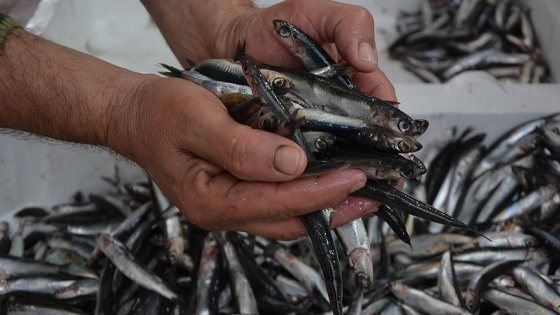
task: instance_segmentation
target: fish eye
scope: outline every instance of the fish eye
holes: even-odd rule
[[[287,82],[284,78],[274,78],[272,82],[274,86],[278,88],[282,88],[286,86]]]
[[[326,150],[328,146],[327,142],[323,139],[319,138],[315,141],[314,145],[317,150],[320,151]]]
[[[279,29],[278,33],[281,37],[286,38],[290,36],[291,36],[291,31],[288,26],[283,26]]]
[[[401,152],[405,152],[405,153],[410,151],[410,145],[405,142],[406,141],[399,141],[397,145],[399,151]]]
[[[374,136],[375,135],[371,132],[362,132],[361,134],[363,138],[372,139]]]
[[[408,168],[402,168],[400,171],[400,175],[404,178],[411,178],[409,177],[413,176],[413,172],[412,169]]]
[[[405,133],[409,131],[411,127],[411,125],[407,122],[404,120],[400,120],[398,124],[398,127],[401,132],[405,132]]]

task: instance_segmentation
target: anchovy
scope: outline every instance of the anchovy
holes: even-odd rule
[[[513,269],[512,274],[516,282],[526,289],[530,295],[534,298],[536,302],[557,312],[560,312],[560,292],[548,282],[543,279],[543,277],[530,268],[522,267],[517,267]]]
[[[494,262],[505,260],[526,260],[528,264],[535,265],[548,260],[547,254],[539,248],[531,247],[494,247],[490,248],[474,248],[457,251],[453,257],[453,261],[470,262],[475,262],[481,264],[488,264]]]
[[[228,241],[221,243],[228,262],[230,276],[233,286],[233,292],[237,299],[237,304],[240,314],[258,314],[257,302],[255,296],[248,280],[242,268],[233,244]]]
[[[108,233],[111,237],[118,239],[125,234],[134,229],[138,226],[143,218],[148,212],[151,208],[152,205],[150,201],[145,203],[137,208],[129,215],[117,226]],[[103,233],[102,231],[98,233]]]
[[[52,277],[64,275],[71,275],[85,277],[96,277],[88,274],[72,269],[72,266],[59,266],[46,262],[37,261],[24,258],[12,257],[6,256],[8,257],[0,257],[0,279],[4,280],[23,277],[47,276]]]
[[[310,293],[317,290],[325,300],[329,300],[329,295],[327,292],[327,287],[324,280],[321,277],[315,270],[277,244],[275,244],[270,246],[270,251],[273,258],[286,270],[302,283],[302,284]]]
[[[423,203],[400,191],[388,185],[383,184],[373,180],[368,180],[365,187],[355,192],[355,194],[376,200],[383,200],[383,203],[412,215],[428,220],[439,223],[458,227],[471,230],[468,226],[460,221],[446,214],[441,212],[427,204]]]
[[[342,277],[336,249],[334,242],[324,215],[321,211],[316,211],[300,216],[303,224],[307,231],[315,249],[315,252],[318,257],[325,280],[330,303],[334,314],[342,314]],[[241,59],[242,67],[245,75],[254,95],[261,97],[264,103],[270,105],[275,115],[279,118],[281,122],[287,122],[289,118],[288,112],[282,103],[273,92],[268,84],[264,79],[248,55],[242,54]],[[302,134],[297,128],[294,132],[293,140],[300,145],[306,153],[308,160],[314,160],[314,155],[308,147]]]
[[[426,170],[423,164],[419,164],[417,161],[408,159],[396,154],[385,154],[381,152],[371,152],[360,155],[352,155],[360,152],[351,152],[339,151],[335,153],[323,155],[324,154],[318,153],[319,160],[309,162],[304,175],[314,175],[341,169],[346,169],[350,168],[362,170],[369,179],[405,179],[416,178],[424,174]]]
[[[172,265],[180,266],[188,270],[193,270],[194,264],[191,257],[186,254],[185,250],[188,245],[187,244],[186,236],[178,216],[171,216],[165,219],[165,228],[167,239],[167,247],[169,260]]]
[[[394,106],[380,99],[375,98],[368,94],[351,90],[332,82],[325,78],[301,71],[270,68],[284,74],[293,82],[294,86],[293,93],[304,99],[315,108],[321,109],[329,112],[354,118],[365,119],[388,129],[410,136],[419,136],[421,131],[412,118]]]
[[[438,280],[438,287],[439,293],[443,301],[444,301],[459,307],[464,307],[463,298],[462,300],[461,292],[458,286],[457,280],[455,274],[455,270],[451,256],[451,251],[446,251],[441,257],[439,269]]]
[[[245,81],[243,84],[233,83],[225,81],[220,81],[208,76],[202,74],[194,70],[181,70],[165,64],[159,64],[170,72],[159,72],[163,75],[169,77],[183,78],[203,87],[211,92],[218,97],[233,93],[238,93],[251,94],[251,89],[247,86]],[[262,73],[269,82],[277,95],[285,95],[293,89],[293,85],[291,81],[281,74],[272,70],[262,69]],[[240,64],[235,63],[231,66],[236,72],[238,76],[243,76],[242,70]]]
[[[478,237],[473,240],[474,246],[483,247],[525,247],[538,246],[539,244],[538,240],[534,236],[527,234],[501,231],[499,232],[494,232],[485,234],[486,238],[482,237]]]
[[[381,204],[375,214],[375,215],[389,225],[391,229],[402,242],[411,246],[410,236],[406,229],[406,226],[402,219],[400,214],[395,210],[391,208],[385,204]]]
[[[272,21],[275,33],[280,40],[284,45],[293,55],[299,59],[308,70],[314,70],[335,64],[335,62],[326,51],[304,32],[292,24],[283,20],[277,20]],[[334,77],[333,79],[338,83],[352,89],[357,89],[356,85],[347,77]]]
[[[338,238],[344,246],[349,263],[361,287],[366,288],[370,286],[374,279],[374,273],[370,250],[370,245],[366,230],[362,219],[358,219],[335,229]]]
[[[405,284],[412,285],[416,282],[424,282],[427,280],[437,280],[440,275],[441,261],[429,261],[427,262],[410,265],[398,271],[396,277]],[[457,280],[461,284],[468,284],[472,275],[478,272],[484,267],[475,263],[452,261],[453,265],[453,271]]]
[[[533,148],[535,144],[534,141],[540,138],[535,131],[537,129],[552,121],[556,121],[560,119],[560,114],[553,114],[544,117],[540,117],[521,124],[513,128],[494,141],[494,143],[488,146],[489,149],[482,159],[478,168],[473,172],[473,177],[477,177],[487,171],[500,165],[507,164],[509,159],[510,161],[516,159],[516,155],[506,160],[503,159],[504,156],[511,156],[510,151],[514,153],[518,151],[522,154],[528,154],[531,149],[512,150],[518,146],[519,140],[524,140],[526,144]]]
[[[525,299],[505,292],[500,290],[489,288],[484,294],[484,298],[499,307],[508,310],[508,314],[518,315],[523,314],[531,314],[548,315],[559,314],[555,311],[551,310],[536,303],[530,300]]]
[[[478,312],[480,305],[480,299],[482,292],[492,280],[493,279],[515,267],[523,262],[523,260],[507,260],[503,261],[498,261],[487,266],[477,273],[474,276],[471,280],[467,289],[466,299],[465,300],[467,308],[473,313]]]
[[[550,184],[541,187],[529,193],[524,197],[516,201],[503,210],[494,217],[492,218],[492,222],[498,222],[502,221],[507,220],[514,217],[520,216],[534,209],[540,205],[554,196],[554,194],[558,192],[557,184]]]
[[[244,242],[242,237],[236,232],[227,232],[226,236],[235,246],[236,252],[240,258],[240,262],[254,291],[256,297],[259,303],[259,306],[271,311],[275,310],[282,311],[287,313],[296,311],[298,308],[290,302],[285,292],[281,290],[277,283],[258,265],[253,254]]]
[[[471,314],[471,313],[461,308],[440,300],[420,290],[418,290],[397,282],[393,282],[391,285],[391,291],[398,299],[411,306],[423,312],[430,314]]]
[[[385,307],[390,303],[390,299],[388,298],[382,298],[377,300],[363,308],[361,315],[374,315],[381,314]]]
[[[337,140],[336,136],[326,132],[320,132],[308,131],[303,133],[305,138],[308,146],[311,149],[313,153],[323,152],[333,147]]]
[[[134,281],[146,289],[154,291],[172,301],[179,301],[177,294],[174,292],[154,274],[134,261],[134,257],[132,255],[123,244],[107,235],[102,235],[98,236],[97,243],[99,248],[118,269],[123,274],[128,278]]]
[[[80,296],[82,297],[90,295],[95,295],[95,291],[97,288],[97,280],[91,279],[62,279],[46,277],[34,277],[30,278],[22,278],[6,280],[0,283],[0,296],[15,293],[31,293],[49,295],[56,299],[68,299]]]
[[[217,299],[216,282],[218,281],[220,264],[219,259],[219,251],[217,243],[212,234],[208,234],[204,241],[204,243],[201,256],[200,267],[198,271],[198,276],[196,289],[197,293],[196,300],[196,314],[217,314]]]

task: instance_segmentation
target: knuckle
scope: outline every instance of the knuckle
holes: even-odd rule
[[[357,25],[367,25],[369,24],[374,25],[374,19],[371,12],[369,10],[362,6],[353,6],[351,11],[350,12],[350,16],[352,17],[351,21]],[[373,28],[372,31],[373,33]]]
[[[242,179],[251,179],[254,174],[252,161],[254,152],[251,151],[252,145],[252,141],[248,134],[242,134],[232,138],[230,154],[229,159],[229,169],[226,169],[236,176]]]

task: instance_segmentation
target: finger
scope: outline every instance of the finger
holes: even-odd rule
[[[352,78],[353,80],[360,89],[365,92],[371,94],[384,100],[397,101],[396,91],[394,87],[385,74],[381,69],[378,69],[373,72],[369,73],[359,73],[355,74]]]
[[[378,62],[378,58],[374,35],[374,20],[370,12],[363,7],[331,1],[298,1],[299,8],[294,19],[296,25],[300,25],[302,30],[321,42],[334,42],[340,55],[355,68],[359,71],[364,72],[371,72],[377,69]]]
[[[331,229],[337,228],[350,222],[358,218],[374,213],[377,209],[380,204],[379,202],[372,200],[368,198],[357,196],[348,196],[347,198],[333,207],[333,212],[331,213],[330,220],[329,224]]]
[[[280,220],[275,222],[263,221],[259,221],[242,224],[233,230],[244,231],[248,233],[285,241],[294,240],[308,235],[302,222],[298,216],[290,219]]]
[[[342,200],[350,193],[364,186],[367,178],[360,170],[346,170],[332,173],[316,178],[309,178],[280,183],[257,182],[241,181],[226,172],[214,173],[218,172],[214,166],[206,167],[207,163],[201,162],[195,164],[189,163],[184,163],[191,168],[186,171],[185,181],[181,186],[181,190],[177,192],[182,202],[178,205],[192,222],[210,230],[226,229],[232,225],[257,220],[275,222],[301,215],[308,212],[332,206]]]
[[[235,122],[227,113],[220,102],[210,93],[201,88],[197,87],[201,92],[181,103],[183,107],[181,118],[186,129],[185,136],[179,144],[179,148],[185,148],[203,159],[223,168],[240,179],[262,181],[284,181],[293,179],[300,175],[305,168],[307,161],[305,154],[299,146],[290,140],[268,132],[253,129]]]
[[[231,226],[231,230],[242,231],[252,234],[273,238],[279,240],[292,240],[307,236],[307,232],[299,217],[295,217],[290,219],[278,220],[276,222],[262,221],[258,221],[246,223],[242,223],[236,226]],[[335,210],[331,213],[330,222],[330,228],[333,229],[341,226],[361,217],[373,214],[377,209],[379,203],[366,198],[355,196],[350,196],[332,208]]]

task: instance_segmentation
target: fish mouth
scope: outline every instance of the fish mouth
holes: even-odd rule
[[[373,281],[374,277],[374,273],[370,250],[363,248],[357,248],[349,254],[349,260],[350,264],[356,272],[356,277],[359,283],[362,288],[368,288]]]

